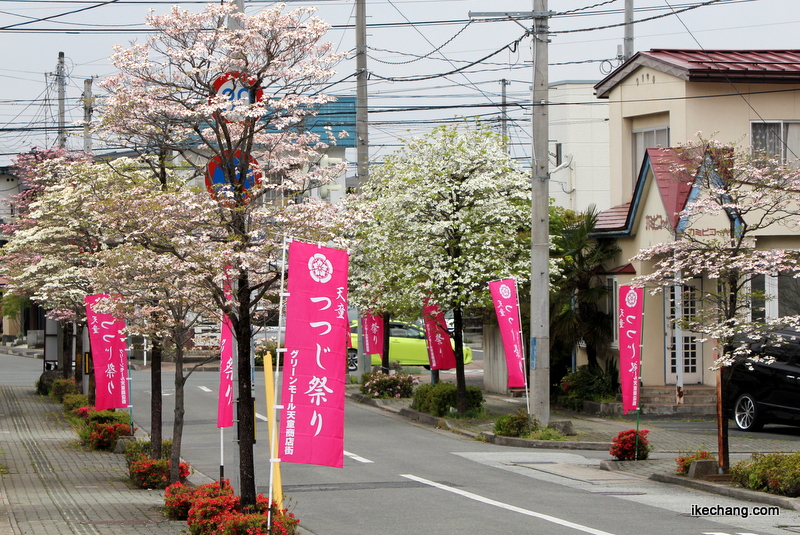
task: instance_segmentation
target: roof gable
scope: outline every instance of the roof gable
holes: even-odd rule
[[[715,82],[780,83],[800,83],[800,50],[705,50],[683,49],[652,49],[648,51],[640,51],[595,86],[596,95],[600,98],[608,98],[612,89],[640,67],[645,66],[690,82]]]

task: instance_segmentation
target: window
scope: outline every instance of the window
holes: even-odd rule
[[[632,156],[633,160],[632,164],[633,172],[632,178],[634,186],[638,178],[644,156],[645,150],[649,148],[665,147],[669,147],[669,126],[662,126],[649,129],[636,130],[632,131],[632,147],[633,151]]]
[[[800,314],[800,280],[796,279],[791,275],[785,274],[779,274],[775,276],[755,275],[750,282],[751,300],[751,319],[758,320],[773,319]]]
[[[684,331],[681,339],[684,369],[684,374],[690,374],[697,373],[698,369],[698,359],[699,353],[698,348],[697,337],[695,334]],[[696,319],[698,314],[698,289],[690,285],[685,285],[681,296],[682,300],[682,317],[684,321],[692,321]],[[673,334],[670,338],[670,373],[674,374],[677,373],[677,353],[676,338]],[[670,318],[676,318],[677,311],[675,305],[676,297],[675,286],[670,286],[670,299],[669,312]]]
[[[775,156],[784,162],[797,162],[800,158],[800,122],[790,122],[776,121],[774,122],[755,122],[751,124],[751,131],[752,149],[754,154],[770,158]]]

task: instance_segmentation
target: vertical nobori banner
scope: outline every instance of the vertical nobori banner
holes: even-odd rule
[[[93,310],[93,305],[101,299],[108,298],[107,294],[86,295],[85,300],[90,343],[94,367],[96,391],[96,405],[97,410],[125,408],[129,407],[127,346],[124,336],[120,331],[124,330],[126,323],[122,320],[118,320],[109,314],[98,313]]]
[[[227,314],[223,314],[220,338],[220,382],[218,400],[218,412],[217,427],[220,428],[233,426],[233,331],[231,322]],[[271,363],[266,363],[266,365],[271,365]]]
[[[363,353],[367,355],[377,354],[382,357],[383,351],[383,340],[384,332],[383,319],[381,315],[369,313],[362,317],[362,326],[364,341],[364,349]]]
[[[519,302],[516,283],[514,279],[504,279],[488,283],[497,317],[505,354],[508,373],[508,379],[507,386],[510,388],[525,387],[527,382],[525,372],[525,362],[522,344],[522,336],[520,319]]]
[[[344,413],[346,358],[346,338],[350,335],[347,311],[348,255],[346,251],[293,241],[289,247],[288,297],[286,307],[286,328],[281,401],[283,406],[278,451],[282,462],[288,462],[343,467],[344,447]]]
[[[456,361],[454,352],[444,315],[438,305],[426,303],[422,310],[424,326],[427,342],[427,348],[431,370],[443,370],[452,369],[456,367]]]
[[[640,352],[642,333],[642,323],[644,292],[642,288],[634,288],[630,286],[620,286],[619,291],[619,316],[618,320],[619,334],[620,368],[620,377],[623,407],[623,413],[639,409]]]

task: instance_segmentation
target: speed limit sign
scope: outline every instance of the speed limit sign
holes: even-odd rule
[[[256,80],[251,77],[249,84],[242,74],[237,72],[229,72],[218,77],[212,84],[215,91],[215,96],[223,96],[229,101],[228,106],[221,111],[232,111],[235,107],[237,102],[243,102],[247,104],[263,101],[263,89],[259,87],[254,92],[252,87]]]

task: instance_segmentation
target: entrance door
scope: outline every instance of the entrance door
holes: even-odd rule
[[[682,350],[683,368],[683,381],[684,385],[703,383],[703,370],[702,345],[697,341],[701,337],[696,333],[688,330],[686,326],[678,327],[675,322],[676,314],[676,289],[673,285],[668,292],[669,299],[665,303],[665,330],[667,334],[665,341],[665,350],[666,384],[677,384],[679,351]],[[682,315],[684,322],[692,319],[697,315],[702,287],[702,280],[696,280],[684,285],[681,297],[682,305]]]

